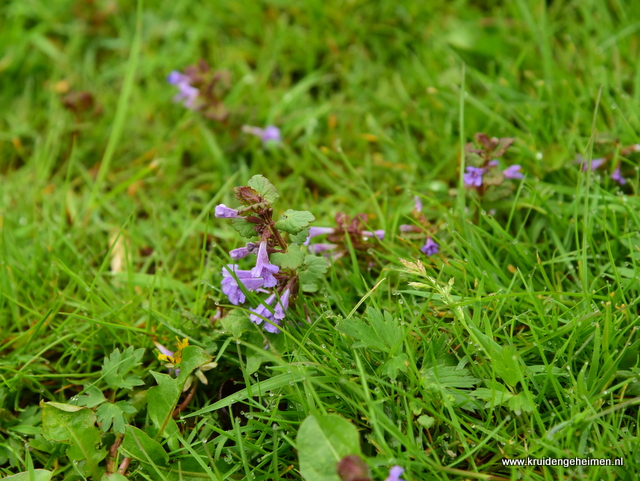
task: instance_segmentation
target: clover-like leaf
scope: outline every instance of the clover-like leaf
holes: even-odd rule
[[[297,244],[303,244],[309,236],[309,229],[308,227],[301,230],[296,234],[290,234],[289,238],[290,242]]]
[[[294,235],[297,234],[304,229],[309,227],[310,223],[316,219],[310,211],[298,211],[289,209],[284,212],[279,220],[275,224],[276,228]]]
[[[324,277],[329,267],[329,263],[324,257],[316,256],[309,254],[304,259],[304,263],[303,268],[300,272],[300,284],[304,285],[315,284]]]
[[[265,177],[261,175],[255,175],[248,181],[248,185],[256,191],[267,203],[272,204],[279,198],[279,194],[278,194],[276,189],[270,181]]]
[[[305,257],[304,253],[300,251],[300,247],[296,243],[289,246],[287,253],[277,253],[271,254],[270,259],[273,263],[281,268],[286,269],[298,269],[302,264]]]
[[[240,235],[246,238],[254,238],[257,234],[256,229],[255,231],[256,224],[248,221],[242,218],[235,218],[230,220],[233,226]]]

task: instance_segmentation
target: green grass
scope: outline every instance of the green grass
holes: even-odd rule
[[[356,426],[375,481],[385,479],[391,466],[402,465],[406,481],[429,479],[636,479],[640,474],[638,449],[640,247],[639,154],[620,158],[629,183],[622,187],[609,178],[616,165],[585,173],[572,162],[578,152],[593,159],[640,141],[639,11],[632,1],[535,2],[372,2],[193,2],[114,2],[9,0],[0,6],[0,294],[0,472],[4,476],[42,467],[54,472],[54,479],[82,479],[60,445],[42,438],[40,401],[65,403],[101,378],[100,365],[113,349],[146,348],[142,366],[135,369],[148,389],[156,384],[150,371],[162,372],[152,340],[173,347],[175,335],[201,347],[219,363],[178,420],[179,436],[162,444],[172,462],[204,479],[300,480],[296,434],[306,416],[338,413]],[[257,327],[235,338],[213,315],[230,307],[219,288],[226,252],[243,244],[229,223],[212,215],[216,204],[234,205],[232,189],[259,173],[269,178],[282,196],[276,207],[313,211],[318,226],[332,225],[336,213],[367,213],[371,229],[386,229],[385,239],[369,252],[353,252],[333,264],[319,293],[298,297],[282,334],[266,336]],[[461,146],[479,132],[518,139],[505,156],[507,164],[522,164],[526,177],[508,197],[491,203],[459,189]],[[226,125],[209,121],[173,102],[166,75],[203,58],[231,75],[224,101],[231,114]],[[387,348],[354,347],[353,326],[370,329],[365,309],[390,312],[400,342]],[[420,194],[442,255],[422,256],[423,236],[400,236],[399,225],[409,223],[413,195]],[[502,458],[625,458],[625,467],[504,467]],[[271,151],[239,130],[243,124],[262,126],[271,123],[282,128],[284,145]],[[65,83],[74,91],[91,91],[96,107],[75,116],[61,103]],[[135,460],[126,474],[132,479],[177,479]],[[128,421],[142,430],[151,424],[144,404]],[[424,263],[425,275],[407,270],[400,260]],[[113,273],[113,256],[123,261],[121,271]],[[102,443],[108,449],[115,439],[108,433]]]

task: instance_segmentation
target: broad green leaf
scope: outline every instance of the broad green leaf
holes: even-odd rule
[[[212,361],[212,357],[206,353],[203,349],[197,346],[188,346],[184,348],[182,361],[180,365],[180,374],[177,379],[180,383],[182,388],[187,379],[193,372],[197,368]]]
[[[71,444],[66,455],[73,461],[85,461],[85,472],[90,473],[95,480],[100,478],[103,470],[97,465],[107,454],[105,449],[96,449],[101,440],[99,431],[95,426],[96,417],[91,409],[57,403],[44,403],[40,404],[43,408],[42,421],[43,435],[49,440]]]
[[[250,329],[252,325],[248,315],[245,311],[238,309],[232,309],[227,315],[220,320],[222,327],[236,338],[240,338],[244,332]]]
[[[295,270],[299,268],[302,264],[305,257],[304,253],[300,251],[300,246],[293,244],[289,246],[287,253],[275,253],[271,254],[270,259],[272,263],[284,269],[288,269],[287,268]]]
[[[284,212],[279,220],[275,223],[275,227],[280,230],[287,232],[290,234],[297,234],[304,229],[308,228],[311,222],[312,222],[316,219],[311,212],[305,211],[298,211],[289,209]]]
[[[276,189],[267,178],[259,174],[254,176],[248,181],[248,185],[256,191],[262,196],[264,200],[271,204],[272,204],[280,197]]]
[[[53,473],[50,471],[42,469],[35,469],[31,472],[27,471],[19,473],[3,478],[3,481],[50,481]]]
[[[426,386],[445,388],[471,388],[480,381],[473,377],[467,369],[456,366],[448,366],[440,364],[426,369],[422,371],[422,376]]]
[[[97,421],[101,423],[101,428],[103,432],[107,432],[113,423],[114,432],[119,433],[124,433],[125,425],[126,423],[125,414],[132,414],[138,411],[128,402],[126,401],[119,401],[115,403],[106,402],[99,406],[96,411]]]
[[[178,381],[167,374],[150,371],[158,385],[151,388],[147,391],[148,414],[155,428],[154,436],[161,436],[168,437],[172,434],[178,431],[177,425],[172,417],[177,402],[182,391],[182,387]]]
[[[132,389],[136,386],[145,384],[137,375],[127,375],[131,370],[141,365],[140,361],[145,351],[144,347],[134,350],[134,346],[130,346],[121,354],[117,348],[107,357],[104,359],[102,368],[103,378],[110,388],[114,390],[121,389]]]
[[[322,279],[325,275],[329,266],[328,261],[323,257],[312,255],[306,255],[302,269],[299,273],[299,277],[301,285],[310,284],[315,284]]]
[[[245,219],[241,218],[235,218],[231,220],[232,225],[241,236],[247,238],[252,238],[258,235],[256,231],[255,228],[257,224],[250,222]]]
[[[95,407],[107,401],[103,394],[101,390],[94,386],[88,388],[83,395],[79,396],[77,405],[86,407],[91,408]]]
[[[290,234],[289,239],[291,243],[299,244],[300,245],[304,243],[308,237],[309,235],[309,229],[308,227],[301,230],[296,234]]]
[[[148,390],[147,395],[149,416],[156,429],[158,434],[167,437],[178,431],[177,425],[173,419],[173,413],[183,388],[187,380],[196,368],[210,362],[212,358],[199,347],[195,346],[186,346],[182,352],[182,360],[180,366],[180,373],[177,380],[168,375],[151,371],[158,385]]]
[[[167,453],[160,444],[143,431],[130,425],[126,425],[126,432],[121,445],[120,449],[126,456],[148,464],[152,463],[159,466],[168,466],[169,461],[169,457]]]
[[[337,463],[343,458],[349,455],[361,455],[359,437],[356,427],[347,420],[335,414],[327,415],[310,415],[304,420],[299,429],[296,441],[297,441],[300,471],[305,481],[340,481],[336,469]]]

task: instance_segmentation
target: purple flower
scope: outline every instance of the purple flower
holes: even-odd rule
[[[251,322],[260,325],[266,319],[272,323],[266,323],[264,327],[268,332],[275,333],[279,333],[280,331],[277,327],[271,324],[281,325],[281,321],[284,317],[284,313],[288,306],[289,293],[287,288],[286,301],[286,307],[282,306],[280,302],[284,299],[284,292],[283,294],[283,298],[280,300],[273,313],[269,308],[275,300],[276,294],[272,294],[257,307],[250,310],[254,313],[249,316]]]
[[[229,264],[222,271],[223,279],[221,284],[222,286],[222,291],[233,305],[238,305],[245,302],[246,297],[241,288],[240,283],[249,291],[254,291],[260,289],[266,281],[262,278],[253,277],[250,270],[240,270],[237,265]]]
[[[290,291],[289,287],[283,291],[278,302],[275,307],[274,316],[275,320],[280,320],[284,319],[287,310],[288,310],[289,305]]]
[[[522,167],[521,166],[516,164],[509,167],[503,171],[503,173],[506,179],[522,179],[525,177],[524,176],[520,171]]]
[[[260,244],[257,255],[257,259],[256,266],[250,271],[252,277],[262,277],[264,281],[263,287],[272,287],[276,285],[278,281],[273,274],[279,272],[279,267],[269,263],[269,257],[267,251],[267,242],[263,240]]]
[[[495,159],[489,162],[488,165],[492,167],[497,167],[499,165],[499,161]]]
[[[259,306],[255,309],[251,309],[255,314],[250,315],[250,320],[258,325],[264,320],[257,316],[261,315],[272,323],[265,323],[264,328],[267,332],[276,334],[281,331],[276,326],[280,326],[285,316],[289,306],[290,291],[287,287],[283,292],[275,306],[273,313],[263,305]],[[275,298],[275,294],[272,294],[269,298],[265,300],[265,304],[271,305]]]
[[[253,253],[253,254],[257,253],[258,245],[254,243],[250,242],[243,247],[231,250],[229,253],[232,259],[237,260],[245,257]]]
[[[406,233],[407,232],[412,232],[416,231],[416,227],[413,225],[401,224],[399,227],[400,232]]]
[[[230,208],[223,204],[219,204],[221,205],[216,206],[214,213],[216,218],[243,218],[239,214],[237,210]]]
[[[610,177],[621,185],[625,185],[628,181],[622,176],[620,171],[620,167],[617,167],[616,169]]]
[[[262,142],[265,146],[270,143],[277,143],[281,142],[281,133],[279,128],[270,124],[263,129],[258,127],[243,125],[242,127],[242,131],[249,134],[254,135],[260,138]]]
[[[431,237],[427,237],[427,239],[425,245],[419,250],[425,254],[429,256],[437,254],[439,251],[439,246]]]
[[[469,166],[466,168],[466,172],[463,177],[465,186],[468,187],[473,187],[471,186],[480,187],[482,184],[482,177],[486,169]]]
[[[385,231],[383,230],[376,230],[374,231],[364,231],[362,232],[364,236],[371,237],[376,237],[380,240],[383,240],[385,235]]]
[[[385,481],[405,481],[399,476],[401,476],[405,469],[401,467],[396,465],[391,468],[388,476]]]
[[[177,71],[172,71],[167,77],[167,81],[178,88],[179,92],[173,99],[176,102],[184,101],[183,105],[187,108],[194,110],[195,108],[195,103],[199,94],[199,90],[196,88],[190,85],[190,78]]]
[[[275,299],[275,292],[262,302],[259,306],[255,308],[251,308],[252,313],[250,316],[250,321],[258,325],[262,324],[264,318],[268,319],[273,320],[273,313],[266,307],[271,305]]]
[[[592,162],[586,162],[582,156],[578,153],[577,158],[578,163],[582,166],[582,171],[595,170],[602,166],[607,160],[603,158],[597,158],[590,161]]]
[[[414,198],[414,210],[418,212],[421,212],[423,208],[423,205],[418,195],[415,195]]]
[[[331,250],[332,250],[338,247],[338,245],[337,244],[325,243],[318,243],[309,246],[309,252],[313,254],[317,254]]]
[[[310,227],[309,230],[309,234],[307,238],[303,244],[305,245],[309,245],[311,237],[312,238],[321,235],[327,234],[331,234],[335,232],[335,228],[323,227]]]

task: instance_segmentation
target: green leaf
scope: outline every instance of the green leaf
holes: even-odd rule
[[[231,220],[232,225],[241,236],[247,238],[252,238],[258,235],[256,231],[255,228],[257,224],[250,222],[245,219],[241,218],[235,218]]]
[[[504,182],[505,178],[503,172],[498,168],[491,168],[482,176],[482,184],[490,186],[491,185],[500,185]]]
[[[275,223],[275,227],[280,230],[287,232],[290,234],[297,234],[304,229],[309,227],[310,223],[316,219],[311,212],[305,211],[298,211],[289,209],[284,212],[279,220]]]
[[[248,182],[248,186],[249,186],[259,193],[266,202],[272,204],[280,197],[276,189],[267,178],[263,176],[258,174],[253,176]]]
[[[354,425],[340,416],[332,414],[322,416],[310,415],[304,420],[299,429],[297,437],[297,444],[300,468],[300,472],[305,481],[340,481],[336,469],[337,463],[343,458],[349,455],[361,455],[358,431]]]
[[[304,260],[303,268],[299,273],[299,278],[301,285],[314,285],[323,278],[327,271],[329,266],[328,261],[323,257],[312,255],[307,255]]]
[[[169,457],[167,453],[160,444],[143,431],[130,425],[126,425],[126,432],[121,445],[120,449],[126,456],[148,464],[154,464],[160,466],[168,466],[169,462]]]
[[[102,469],[98,467],[98,463],[107,456],[106,450],[95,448],[101,442],[99,430],[95,426],[96,417],[91,409],[57,403],[41,403],[43,410],[42,428],[44,437],[51,441],[56,441],[70,444],[67,455],[71,461],[85,461],[85,472],[90,473],[94,479],[99,479],[102,473]]]
[[[302,264],[305,257],[304,253],[300,251],[300,246],[293,244],[289,246],[287,253],[275,253],[271,254],[270,259],[272,263],[280,267],[280,268],[287,269],[287,268],[295,270],[299,268]]]
[[[434,426],[435,422],[435,418],[426,415],[422,415],[417,418],[418,425],[419,424],[426,429],[428,429]]]
[[[50,481],[53,473],[50,471],[42,469],[35,469],[31,471],[32,472],[27,471],[19,473],[3,478],[3,481]]]
[[[132,414],[138,411],[127,401],[120,401],[113,404],[109,402],[101,404],[96,411],[97,421],[101,423],[101,428],[103,432],[107,432],[113,423],[114,432],[119,433],[124,433],[125,426],[126,422],[125,418],[125,414]]]
[[[522,411],[529,412],[533,412],[534,406],[530,401],[525,392],[522,392],[510,398],[508,404],[510,409],[513,410],[516,415],[521,415]]]
[[[105,381],[111,389],[116,390],[121,388],[130,390],[137,386],[145,384],[137,375],[126,375],[133,369],[141,365],[140,360],[144,354],[145,348],[140,348],[135,351],[133,346],[130,346],[121,354],[117,348],[107,357],[104,360],[102,370]]]
[[[107,401],[103,394],[101,390],[94,386],[92,386],[86,390],[84,395],[83,395],[78,398],[78,406],[82,406],[86,407],[91,408],[95,407]]]
[[[181,389],[187,379],[193,372],[197,368],[211,362],[212,361],[212,357],[206,353],[203,349],[197,346],[186,346],[183,351],[183,357],[180,366],[180,374],[177,379],[180,384]]]
[[[429,387],[446,388],[471,388],[480,381],[473,377],[467,369],[456,366],[448,366],[440,364],[422,371],[422,375],[425,385]]]
[[[227,315],[220,320],[222,327],[236,338],[240,338],[242,334],[251,328],[252,324],[247,313],[240,309],[232,309]]]
[[[401,354],[394,356],[385,363],[379,370],[381,374],[386,376],[393,380],[397,379],[398,371],[407,372],[407,366],[408,358],[405,353],[401,353]]]
[[[513,394],[507,391],[506,387],[497,382],[492,384],[492,388],[479,388],[470,393],[475,397],[482,400],[487,401],[484,407],[489,408],[501,405],[510,400],[513,396]]]
[[[147,390],[148,412],[149,416],[157,431],[157,435],[168,437],[178,432],[177,424],[172,416],[184,385],[195,369],[210,362],[212,358],[199,347],[195,346],[186,346],[182,352],[182,360],[180,366],[180,373],[177,380],[168,375],[150,371],[159,385]]]
[[[384,314],[380,311],[371,307],[367,307],[365,315],[366,321],[363,319],[351,319],[343,321],[337,326],[338,330],[352,337],[358,341],[351,346],[355,348],[370,347],[387,353],[391,353],[398,348],[403,336],[403,331],[397,320],[394,320],[390,313],[385,311]]]
[[[494,349],[491,356],[492,360],[492,365],[499,377],[511,387],[515,387],[520,380],[522,375],[522,368],[517,350],[514,346],[507,346],[500,349]]]
[[[308,227],[301,230],[296,234],[291,234],[289,235],[289,239],[291,243],[299,244],[299,245],[304,243],[308,237],[309,235],[309,229]]]
[[[156,430],[154,436],[163,436],[167,437],[179,431],[177,425],[172,417],[176,405],[182,390],[180,383],[175,379],[168,375],[150,371],[158,384],[147,391],[148,414]]]

